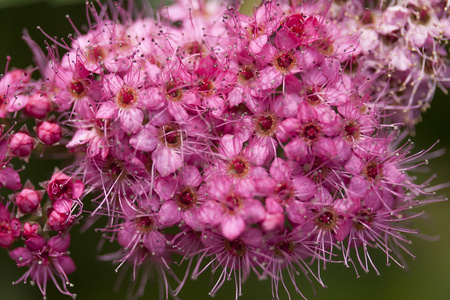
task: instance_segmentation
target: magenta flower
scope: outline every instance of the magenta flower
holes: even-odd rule
[[[22,225],[19,219],[15,218],[11,218],[11,215],[7,208],[0,202],[0,247],[9,248],[12,244],[20,235]]]
[[[22,190],[14,195],[12,199],[13,199],[18,208],[18,214],[21,215],[29,213],[35,213],[40,214],[40,204],[44,195],[44,191],[40,190],[36,190],[31,182],[27,181],[24,186]]]
[[[123,130],[128,133],[136,133],[142,124],[144,116],[139,104],[144,100],[141,99],[145,96],[145,92],[142,89],[138,73],[131,70],[127,74],[123,79],[117,76],[106,76],[103,85],[105,89],[104,94],[110,101],[106,101],[101,104],[96,114],[97,119],[105,119],[118,120]]]
[[[263,220],[265,215],[265,210],[261,202],[248,196],[244,196],[237,191],[233,189],[233,184],[231,180],[223,176],[214,176],[208,184],[208,193],[213,200],[206,201],[201,207],[199,213],[199,217],[202,222],[214,226],[219,225],[222,234],[229,240],[233,240],[243,233],[247,224],[252,224],[257,223]]]
[[[6,187],[0,202],[0,246],[7,249],[18,267],[29,267],[19,281],[33,280],[45,297],[48,282],[53,282],[62,294],[73,296],[66,284],[76,265],[69,256],[70,230],[80,227],[102,232],[99,252],[106,240],[115,248],[99,258],[114,263],[126,282],[127,270],[132,269],[130,295],[135,299],[142,296],[150,278],[158,279],[161,299],[177,298],[189,277],[195,279],[209,270],[213,273],[212,297],[229,280],[234,281],[236,299],[242,294],[244,282],[253,273],[261,280],[270,277],[273,299],[280,299],[285,292],[302,294],[297,273],[324,286],[319,270],[332,263],[379,273],[371,256],[373,251],[382,251],[388,260],[404,267],[401,251],[411,256],[406,235],[419,233],[409,227],[410,220],[421,215],[408,211],[417,206],[445,200],[433,193],[448,185],[430,185],[433,177],[420,184],[410,173],[441,152],[429,153],[431,148],[412,154],[412,142],[400,142],[411,133],[439,86],[444,92],[450,81],[447,40],[450,36],[447,2],[438,0],[376,1],[263,1],[250,17],[241,13],[238,1],[177,0],[149,13],[135,8],[131,0],[125,8],[120,4],[86,4],[88,15],[86,31],[80,32],[68,18],[76,33],[65,39],[54,38],[40,29],[48,42],[45,53],[26,31],[23,37],[35,56],[38,72],[6,69],[0,80],[0,187]],[[46,191],[36,190],[25,174],[42,175],[29,167],[40,158],[65,166],[41,184]],[[177,278],[175,267],[186,265],[182,278]],[[37,124],[29,131],[26,124]]]
[[[62,294],[75,297],[68,289],[68,279],[67,275],[73,273],[76,269],[74,262],[68,255],[67,251],[70,244],[70,234],[55,236],[46,241],[40,236],[32,238],[27,238],[26,243],[27,247],[19,247],[13,250],[9,253],[11,258],[16,261],[18,267],[29,267],[27,271],[14,284],[25,281],[29,278],[35,282],[44,296],[46,295],[47,283],[50,279]],[[62,282],[58,284],[58,278]]]

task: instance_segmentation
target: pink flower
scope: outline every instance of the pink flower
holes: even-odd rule
[[[50,199],[54,201],[63,200],[76,200],[80,198],[83,193],[84,189],[84,185],[82,181],[74,178],[70,177],[62,172],[56,171],[52,176],[50,180],[46,184],[47,193]]]
[[[228,240],[221,236],[207,230],[202,236],[201,240],[204,246],[201,253],[212,258],[212,269],[222,268],[221,274],[215,285],[209,293],[214,296],[224,283],[226,278],[230,278],[231,273],[235,282],[236,292],[235,296],[236,300],[241,292],[243,282],[249,277],[251,271],[255,271],[258,264],[258,260],[262,261],[263,257],[259,250],[262,244],[262,234],[257,228],[249,228],[239,238],[232,240]],[[197,278],[206,268],[200,269],[200,259],[193,272],[193,278]]]
[[[8,141],[4,139],[5,140],[0,140],[0,186],[2,186],[10,189],[17,190],[21,188],[20,176],[13,168],[8,165],[9,159],[7,160]]]
[[[44,191],[40,190],[35,190],[34,187],[30,181],[27,181],[24,186],[24,188],[13,196],[13,199],[19,210],[19,214],[35,213],[40,214],[40,204],[44,194]]]
[[[196,231],[202,231],[204,224],[200,222],[198,214],[200,205],[204,201],[201,193],[198,189],[202,181],[202,177],[197,168],[190,166],[185,166],[178,174],[177,178],[159,178],[155,186],[155,190],[160,196],[164,202],[161,206],[158,215],[160,223],[165,226],[171,226],[176,224],[183,220],[191,228]]]
[[[255,199],[241,195],[234,190],[231,180],[223,176],[217,176],[209,179],[208,191],[210,196],[214,200],[209,200],[203,203],[200,208],[199,215],[200,220],[206,224],[214,226],[219,225],[221,233],[229,240],[232,241],[243,233],[247,224],[254,224],[263,220],[265,215],[265,210],[261,202]]]
[[[143,112],[139,104],[143,101],[146,91],[143,89],[140,75],[137,71],[131,70],[122,78],[113,74],[105,76],[103,84],[105,89],[104,96],[107,100],[101,103],[99,108],[96,114],[96,118],[101,119],[107,119],[118,120],[123,130],[128,133],[136,133],[141,126],[144,118]]]
[[[37,143],[34,138],[33,139],[25,129],[24,131],[18,132],[10,136],[9,143],[9,150],[12,155],[15,156],[19,157],[24,160],[27,161]]]
[[[15,218],[11,218],[11,214],[10,213],[3,203],[0,203],[0,247],[9,248],[16,239],[20,236],[21,230],[22,225],[19,219]]]
[[[131,295],[141,297],[149,277],[158,277],[167,297],[176,297],[189,276],[195,279],[207,269],[218,275],[209,293],[214,296],[227,279],[235,280],[236,298],[242,293],[242,285],[252,272],[259,278],[271,277],[272,299],[280,298],[281,284],[290,298],[291,287],[302,296],[295,274],[301,273],[325,286],[319,274],[312,272],[313,267],[325,267],[327,263],[360,264],[363,270],[376,269],[368,248],[378,248],[399,265],[397,246],[409,254],[403,233],[418,233],[403,224],[420,214],[408,213],[409,208],[443,199],[431,194],[446,185],[429,186],[431,179],[418,185],[408,171],[424,164],[426,150],[410,155],[412,144],[399,145],[429,105],[437,85],[443,88],[449,82],[447,40],[450,35],[447,6],[443,1],[408,0],[367,5],[361,1],[265,1],[248,16],[240,14],[238,0],[224,4],[219,1],[180,0],[157,11],[157,19],[139,13],[139,20],[132,20],[136,10],[131,0],[126,8],[108,4],[97,11],[93,3],[87,4],[89,29],[62,40],[53,38],[41,30],[50,42],[46,55],[26,33],[24,38],[33,51],[42,79],[33,80],[23,69],[7,72],[0,80],[0,117],[13,126],[0,126],[0,186],[16,190],[0,204],[0,246],[11,249],[14,243],[25,242],[9,253],[13,261],[29,269],[18,281],[34,280],[44,295],[49,278],[63,294],[72,295],[64,285],[75,267],[67,252],[70,241],[69,230],[79,224],[84,213],[85,229],[95,223],[103,238],[115,243],[119,249],[100,258],[132,269],[132,279],[140,281]],[[64,172],[57,170],[44,185],[49,201],[28,180],[22,189],[20,174],[10,164],[22,159],[25,169],[37,142],[41,142],[48,158],[68,157]],[[171,267],[184,261],[188,265],[182,279],[178,279]],[[36,122],[35,132],[28,132],[22,124]],[[82,206],[87,194],[93,206]],[[172,289],[168,277],[172,277],[179,287]],[[423,201],[418,196],[433,197]]]
[[[6,72],[6,74],[0,78],[0,118],[4,118],[10,113],[15,112],[20,110],[26,106],[28,97],[23,93],[25,85],[29,80],[31,74],[23,70],[18,69],[12,71]]]
[[[60,142],[60,140],[62,136],[62,130],[61,128],[56,122],[52,121],[45,121],[43,122],[38,122],[35,130],[37,134],[38,139],[44,144],[47,145],[54,145]]]
[[[70,234],[58,235],[51,238],[46,242],[41,236],[41,242],[36,243],[30,240],[39,238],[28,238],[27,248],[19,247],[13,250],[9,253],[11,258],[16,261],[18,267],[30,267],[14,284],[25,281],[30,277],[38,286],[44,297],[46,296],[47,281],[51,280],[56,286],[61,293],[72,297],[75,295],[69,292],[67,283],[69,282],[67,275],[73,273],[76,269],[74,262],[68,255],[67,250],[70,244]],[[58,283],[57,279],[61,280],[61,283]]]

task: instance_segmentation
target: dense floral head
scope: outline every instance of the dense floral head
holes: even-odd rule
[[[34,52],[42,79],[33,80],[25,70],[9,70],[0,80],[0,116],[2,123],[19,122],[0,131],[0,185],[17,191],[0,205],[0,247],[7,248],[19,267],[29,268],[18,281],[34,280],[44,295],[50,278],[62,293],[72,296],[65,285],[75,266],[68,252],[71,229],[79,224],[83,213],[87,228],[94,225],[118,250],[101,258],[117,263],[117,269],[132,265],[133,277],[144,276],[135,296],[142,295],[148,275],[160,278],[167,295],[177,296],[189,275],[195,279],[209,269],[219,277],[209,293],[214,296],[227,279],[235,280],[236,298],[242,293],[242,284],[252,273],[271,280],[274,299],[280,299],[279,286],[289,294],[285,279],[301,294],[294,274],[302,273],[324,286],[319,272],[312,271],[314,263],[320,268],[328,263],[359,264],[365,272],[374,267],[369,248],[381,248],[387,258],[403,266],[398,247],[410,255],[404,233],[417,233],[405,226],[414,215],[407,211],[424,203],[440,201],[428,181],[418,185],[408,171],[421,165],[427,151],[411,154],[412,143],[399,144],[420,118],[421,111],[428,107],[436,87],[448,84],[448,11],[444,1],[408,1],[363,3],[359,1],[264,1],[248,16],[238,11],[239,4],[226,6],[219,1],[179,0],[154,12],[156,17],[136,16],[131,0],[126,10],[110,3],[96,11],[94,4],[86,3],[89,16],[87,32],[71,35],[68,43],[43,34],[52,42],[46,55],[26,32],[24,38]],[[36,157],[67,159],[63,172],[57,169],[39,192],[28,180],[22,188],[21,173],[13,168],[19,159],[25,163]],[[180,281],[172,270],[173,261],[187,262],[186,274]],[[168,276],[180,285],[172,290]],[[31,131],[24,124],[37,124]],[[428,202],[416,199],[429,196]]]

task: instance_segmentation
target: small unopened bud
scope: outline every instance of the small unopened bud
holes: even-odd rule
[[[62,134],[61,128],[57,123],[48,121],[46,121],[39,124],[38,125],[36,130],[37,136],[38,137],[40,141],[46,145],[52,145],[56,144],[60,141]]]
[[[12,135],[11,136],[9,142],[9,147],[10,153],[14,156],[16,156],[22,158],[27,158],[30,156],[31,152],[35,146],[36,142],[35,141],[28,133],[24,132],[19,132]]]
[[[34,223],[26,222],[23,227],[23,236],[27,239],[33,238],[37,237],[40,230],[40,226],[38,223]]]
[[[51,230],[57,231],[61,231],[67,228],[71,223],[69,219],[69,214],[65,213],[60,213],[53,209],[48,213],[48,217],[46,227]]]
[[[33,189],[25,188],[17,194],[15,198],[15,202],[21,212],[25,214],[28,213],[33,213],[38,207],[42,199],[42,192],[37,191]]]
[[[29,115],[36,118],[41,119],[45,117],[50,110],[50,100],[46,95],[40,94],[35,94],[31,96],[30,96],[24,110]]]

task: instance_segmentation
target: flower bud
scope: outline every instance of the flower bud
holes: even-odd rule
[[[24,109],[27,114],[38,119],[43,119],[46,115],[50,110],[50,102],[49,98],[45,95],[41,94],[35,94],[31,96],[30,96],[28,100],[28,102]]]
[[[8,210],[1,202],[0,205],[0,247],[9,248],[16,238],[20,236],[21,228],[21,223],[19,219],[15,218],[11,218],[10,212]]]
[[[48,213],[48,217],[47,221],[46,226],[49,230],[60,231],[64,230],[65,229],[70,225],[72,224],[71,219],[69,219],[69,213],[60,213],[53,209],[51,209]]]
[[[42,192],[33,189],[27,188],[25,188],[17,194],[15,198],[15,202],[21,212],[25,214],[28,213],[33,213],[38,207],[42,199]]]
[[[33,238],[38,236],[38,232],[40,231],[40,226],[38,223],[34,223],[26,222],[23,227],[23,236],[27,239]]]
[[[57,144],[60,140],[62,135],[62,131],[60,126],[56,123],[48,121],[46,121],[39,124],[38,125],[36,129],[37,135],[40,141],[46,145],[52,145]]]
[[[14,156],[16,156],[22,158],[26,158],[30,156],[31,152],[35,146],[35,140],[26,132],[19,132],[14,134],[13,133],[10,137],[9,142],[9,147],[10,153]]]
[[[51,200],[55,201],[64,199],[69,200],[74,200],[80,197],[84,190],[84,184],[79,180],[70,177],[63,173],[57,172],[59,173],[55,173],[47,184],[47,192]]]

